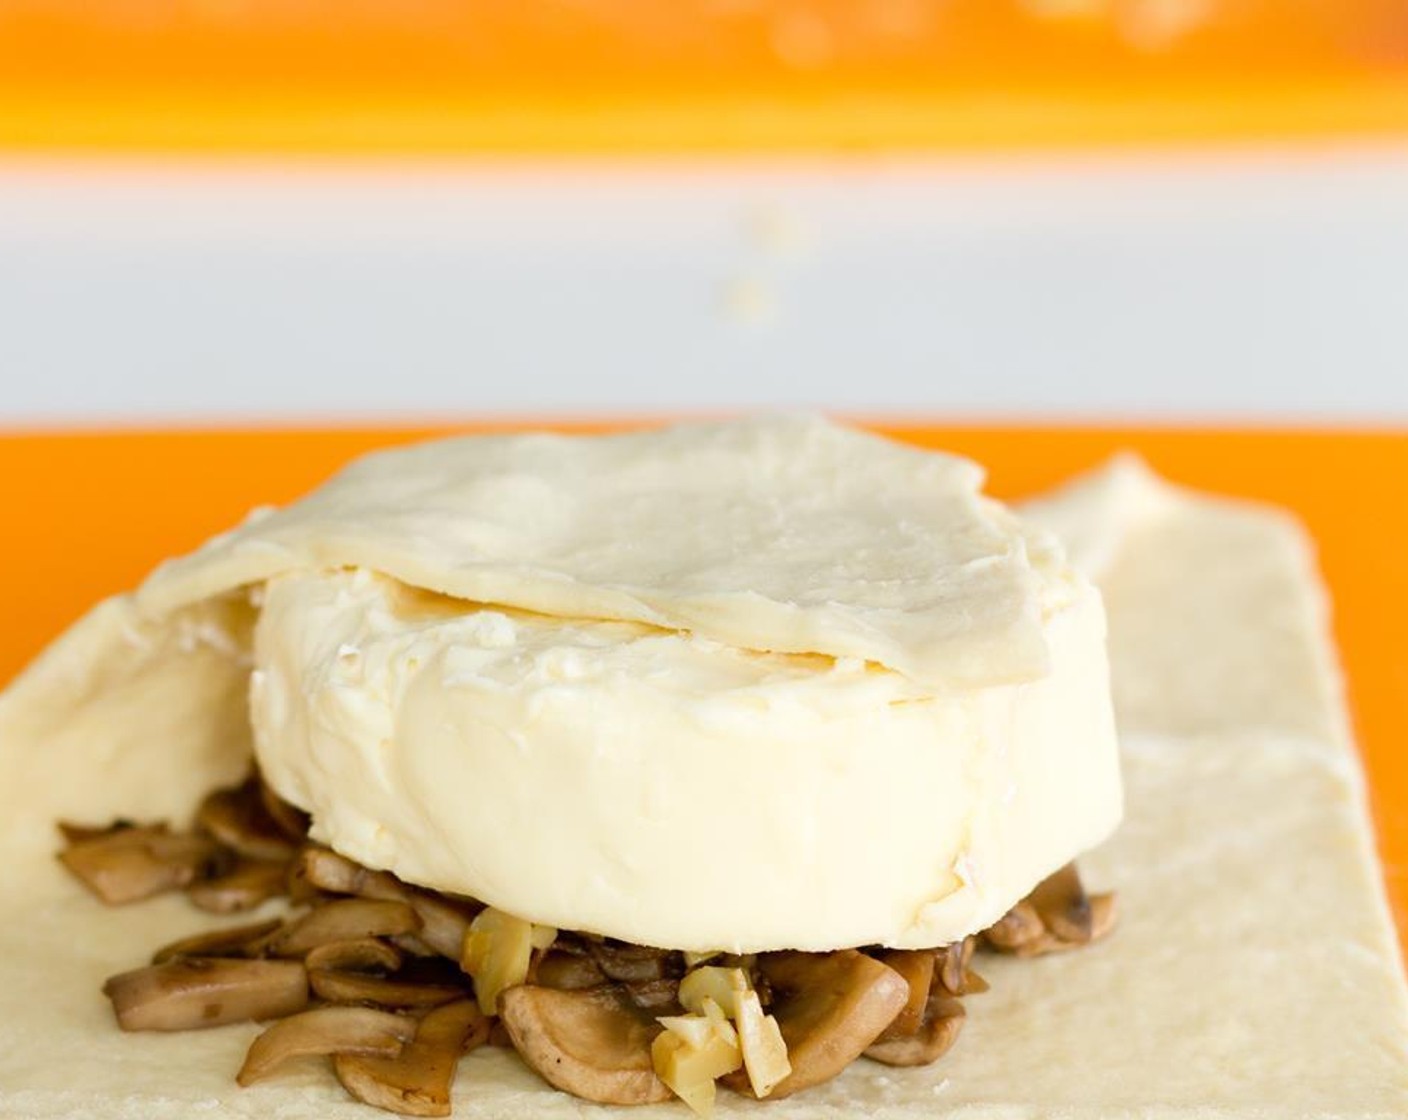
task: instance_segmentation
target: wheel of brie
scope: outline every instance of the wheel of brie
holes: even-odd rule
[[[609,437],[521,436],[453,440],[369,457],[308,498],[162,568],[138,595],[146,609],[165,610],[242,585],[266,585],[255,639],[250,707],[259,766],[278,794],[311,813],[314,836],[361,863],[437,889],[465,894],[537,923],[686,951],[943,946],[991,925],[1046,876],[1107,837],[1121,816],[1120,788],[1100,595],[1067,565],[1054,540],[1033,534],[981,493],[975,466],[809,418],[769,418]]]

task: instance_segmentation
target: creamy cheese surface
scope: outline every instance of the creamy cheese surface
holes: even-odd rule
[[[269,582],[256,635],[251,711],[259,764],[275,789],[312,812],[315,836],[364,863],[431,887],[468,894],[536,922],[665,947],[701,950],[825,949],[873,943],[923,947],[949,942],[990,924],[1048,873],[1105,838],[1120,818],[1121,798],[1099,595],[1067,572],[1046,573],[1044,636],[1050,651],[1051,675],[1029,684],[938,690],[862,660],[747,652],[699,636],[629,623],[562,619],[465,604],[360,570],[290,574]]]

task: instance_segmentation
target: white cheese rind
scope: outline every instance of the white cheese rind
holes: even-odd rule
[[[1052,578],[1043,632],[1053,672],[1037,682],[972,690],[934,690],[872,663],[740,651],[703,638],[626,623],[555,619],[472,607],[360,571],[286,575],[270,582],[256,637],[252,719],[261,768],[278,791],[313,813],[315,835],[355,859],[428,886],[465,893],[532,921],[660,946],[697,950],[824,949],[874,943],[915,947],[948,943],[991,923],[1049,872],[1105,838],[1120,818],[1121,800],[1099,595],[1074,577]]]

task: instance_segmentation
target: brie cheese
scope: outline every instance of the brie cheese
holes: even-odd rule
[[[1100,598],[1090,585],[1072,578],[1042,626],[1052,672],[1031,684],[936,690],[861,660],[748,652],[702,637],[628,623],[561,619],[465,605],[361,570],[283,575],[269,582],[256,637],[251,713],[261,773],[282,795],[311,812],[316,837],[367,866],[390,869],[411,882],[466,894],[536,923],[612,936],[632,943],[704,951],[822,950],[878,943],[908,947],[945,945],[994,922],[1041,879],[1105,838],[1119,821],[1121,798]]]

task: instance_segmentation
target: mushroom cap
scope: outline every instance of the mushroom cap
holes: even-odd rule
[[[1062,941],[1084,944],[1092,939],[1092,915],[1089,897],[1084,889],[1075,862],[1067,864],[1037,885],[1026,898],[1049,932]]]
[[[310,950],[303,959],[310,973],[316,970],[332,970],[348,972],[390,973],[400,968],[404,960],[404,953],[393,944],[377,938],[365,937],[325,943]]]
[[[488,1040],[491,1022],[479,1010],[476,1001],[467,999],[446,1004],[427,1013],[421,1020],[411,1041],[393,1058],[340,1054],[334,1058],[334,1069],[341,1084],[353,1097],[370,1105],[405,1115],[424,1116],[445,1116],[450,1114],[450,1092],[460,1056]]]
[[[769,1100],[784,1097],[833,1078],[868,1048],[905,1007],[910,997],[910,986],[897,971],[853,948],[824,954],[789,952],[761,955],[757,966],[774,993],[770,1013],[776,1018],[785,1043],[793,1072],[770,1091]],[[746,1092],[750,1089],[748,1080],[734,1073],[725,1080],[730,1087]]]
[[[864,1051],[865,1056],[892,1066],[915,1066],[931,1064],[952,1048],[964,1024],[966,1012],[960,1000],[946,993],[939,985],[935,985],[926,1002],[922,1022],[918,1030],[908,1035],[883,1036]]]
[[[500,1016],[520,1056],[550,1084],[575,1096],[600,1103],[626,1105],[660,1102],[671,1098],[671,1091],[654,1072],[650,1045],[663,1028],[614,987],[567,991],[525,984],[505,990],[500,997]]]

